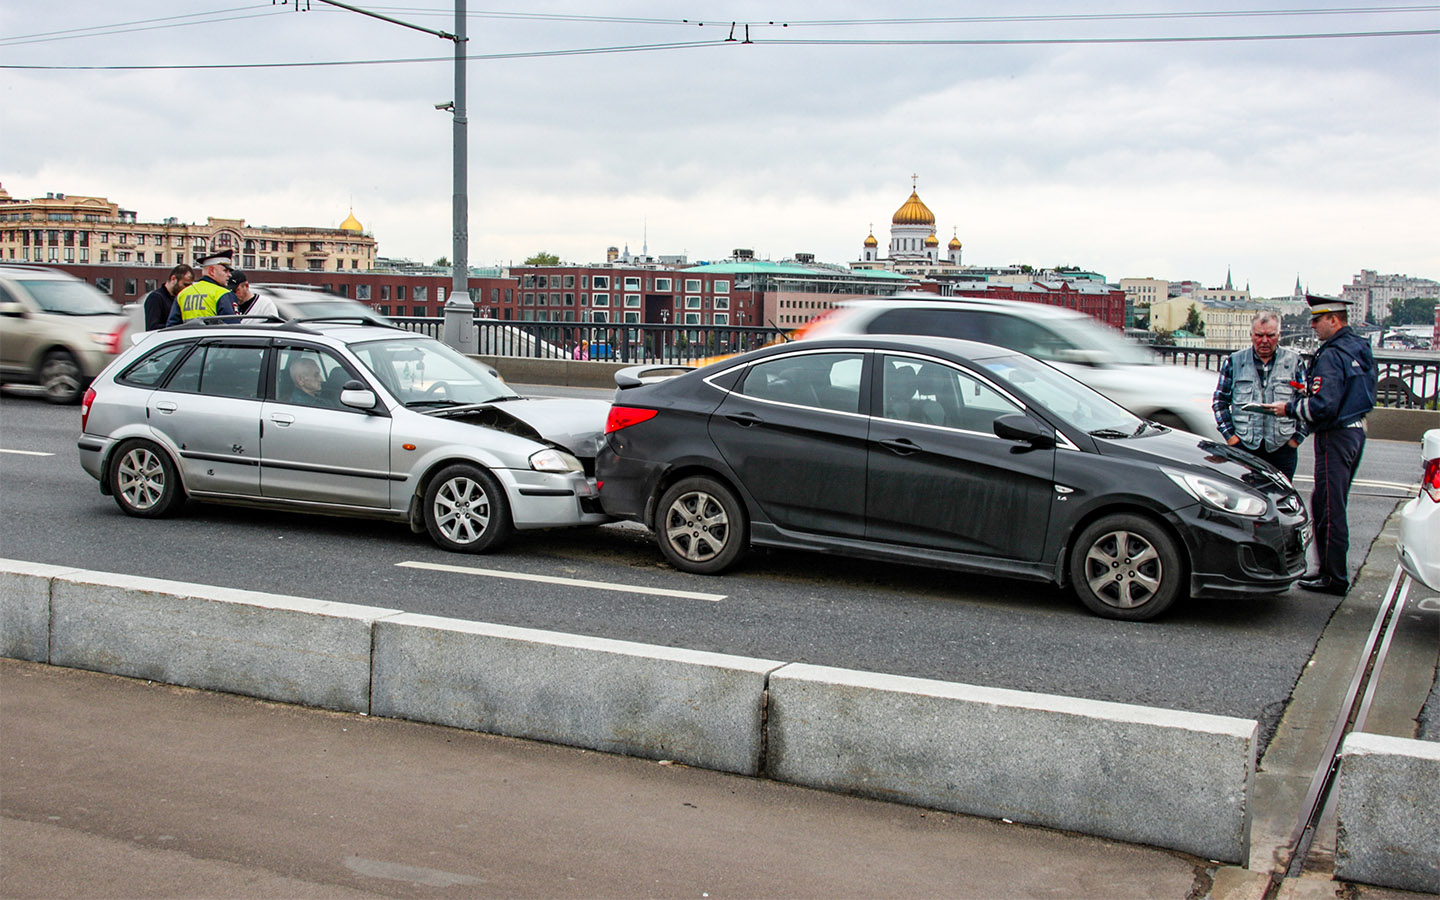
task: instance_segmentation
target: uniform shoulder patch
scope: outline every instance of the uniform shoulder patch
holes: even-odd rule
[[[1317,375],[1312,377],[1311,386],[1311,393],[1317,393],[1321,390],[1322,382],[1322,376]]]

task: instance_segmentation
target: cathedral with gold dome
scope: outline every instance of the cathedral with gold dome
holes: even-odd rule
[[[940,241],[936,233],[936,217],[920,198],[915,184],[918,176],[912,176],[912,191],[909,197],[892,216],[887,256],[880,256],[879,245],[872,229],[863,242],[859,261],[850,264],[852,269],[884,269],[913,274],[929,274],[954,271],[962,266],[962,245],[957,236],[953,236],[947,245],[945,255],[941,256]]]

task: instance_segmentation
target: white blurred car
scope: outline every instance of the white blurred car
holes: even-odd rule
[[[863,334],[917,334],[973,340],[1015,350],[1046,362],[1116,402],[1138,416],[1213,439],[1220,439],[1211,407],[1218,374],[1163,362],[1154,354],[1080,312],[1028,302],[963,298],[938,299],[933,294],[911,293],[880,299],[845,302],[807,326],[799,338],[810,339]]]
[[[1401,507],[1400,530],[1397,551],[1402,568],[1414,579],[1432,590],[1440,591],[1440,429],[1430,429],[1421,438],[1421,481],[1419,494]]]

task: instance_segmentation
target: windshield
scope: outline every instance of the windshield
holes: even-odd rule
[[[1157,363],[1151,352],[1119,335],[1113,330],[1097,323],[1087,317],[1072,317],[1066,316],[1045,320],[1045,325],[1059,335],[1070,345],[1086,354],[1095,354],[1088,361],[1113,364],[1143,365]],[[1087,361],[1080,358],[1069,360],[1064,349],[1059,349],[1053,357],[1062,361]]]
[[[1019,354],[975,361],[999,379],[1031,397],[1072,428],[1100,437],[1129,437],[1143,430],[1144,422],[1122,407],[1076,380],[1044,363]]]
[[[41,280],[20,280],[19,282],[44,312],[53,314],[83,316],[120,314],[121,307],[101,292],[78,280],[45,279]]]
[[[480,364],[439,341],[418,335],[352,345],[351,349],[384,386],[407,407],[443,407],[517,398],[517,394]]]

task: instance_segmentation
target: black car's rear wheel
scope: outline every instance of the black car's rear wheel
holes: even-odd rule
[[[1175,541],[1165,529],[1151,519],[1135,514],[1115,514],[1098,519],[1083,531],[1071,549],[1070,566],[1073,587],[1080,600],[1093,612],[1104,617],[1132,621],[1149,620],[1166,611],[1179,598],[1185,579],[1184,567]]]
[[[479,553],[497,547],[507,539],[512,529],[507,499],[502,488],[491,474],[473,464],[454,464],[440,471],[430,483],[425,493],[423,511],[426,528],[432,539],[440,548],[455,552]]]
[[[148,518],[160,518],[175,512],[184,501],[184,492],[173,463],[167,453],[157,445],[145,440],[131,440],[122,444],[110,457],[108,482],[112,494],[121,510],[132,516]]]
[[[728,487],[712,478],[696,476],[683,479],[670,487],[662,496],[658,505],[654,528],[661,551],[669,562],[678,569],[697,574],[717,574],[735,565],[743,555],[748,546],[748,528],[740,501]]]

